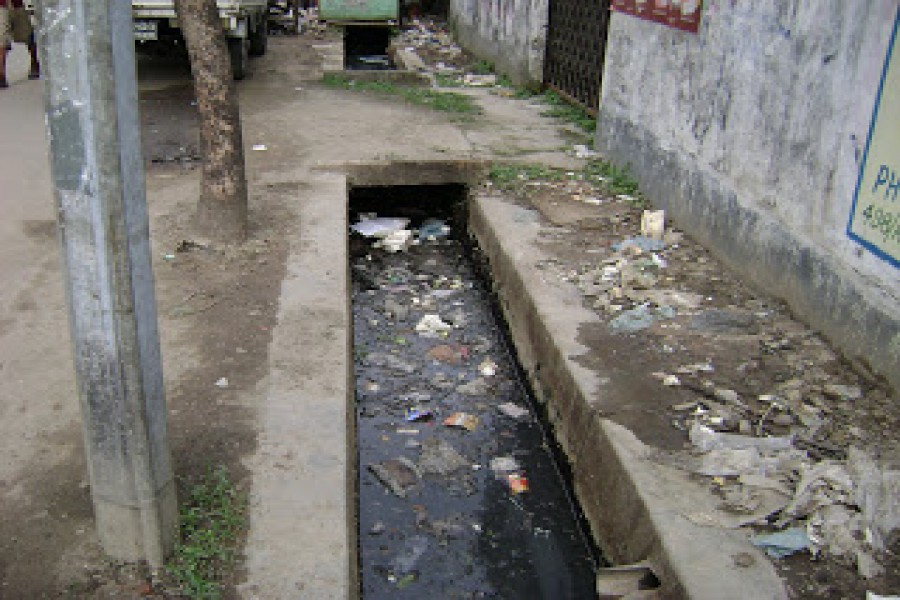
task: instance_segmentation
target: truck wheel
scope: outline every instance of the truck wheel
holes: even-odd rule
[[[227,38],[228,49],[232,67],[234,80],[241,80],[245,78],[247,73],[248,53],[248,45],[243,38]]]
[[[265,54],[267,50],[268,30],[267,16],[263,16],[259,21],[254,29],[250,32],[249,39],[249,56],[261,56]]]

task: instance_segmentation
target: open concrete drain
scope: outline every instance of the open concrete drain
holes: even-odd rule
[[[359,462],[359,537],[362,593],[365,598],[595,598],[596,558],[548,442],[491,305],[490,295],[467,259],[456,223],[464,223],[466,189],[462,186],[354,187],[350,193],[351,223],[356,224],[351,243]]]

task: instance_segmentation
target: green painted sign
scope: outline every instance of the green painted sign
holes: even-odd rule
[[[327,21],[353,21],[372,22],[397,20],[399,16],[399,0],[319,0],[319,17]]]

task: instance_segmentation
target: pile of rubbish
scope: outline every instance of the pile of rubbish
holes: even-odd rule
[[[590,597],[595,586],[593,557],[555,468],[541,426],[510,357],[487,296],[464,259],[460,241],[452,239],[450,225],[436,218],[419,220],[362,213],[352,226],[355,339],[360,470],[360,547],[364,593],[385,598],[410,585],[422,596],[432,593],[442,597],[526,597],[534,579],[574,592],[570,597]],[[498,569],[509,575],[499,581],[486,575]],[[439,560],[441,569],[425,568]]]
[[[741,307],[699,292],[685,274],[691,268],[704,277],[721,280],[712,261],[703,255],[690,258],[693,264],[673,272],[670,265],[687,242],[680,232],[666,229],[664,210],[643,210],[638,233],[611,241],[596,259],[574,271],[564,271],[564,263],[540,266],[544,269],[561,267],[559,276],[577,286],[587,303],[605,319],[610,335],[647,336],[648,343],[661,339],[662,362],[674,366],[649,373],[662,387],[680,391],[681,401],[670,405],[672,426],[687,432],[692,449],[682,452],[657,452],[657,461],[706,478],[719,503],[718,511],[685,515],[699,525],[752,530],[752,542],[776,559],[801,551],[847,559],[865,579],[883,573],[879,558],[900,536],[900,471],[897,464],[876,460],[880,445],[858,427],[845,425],[848,417],[868,392],[852,376],[842,380],[823,366],[838,360],[822,340],[807,329],[795,326],[775,308],[752,299]],[[735,372],[721,370],[713,358],[679,361],[691,338],[721,341],[758,344],[758,355],[738,364]],[[757,372],[768,360],[779,361],[780,371],[797,373],[793,378],[782,375],[757,393],[750,393],[746,375]],[[890,410],[869,403],[862,413],[888,417]],[[879,424],[889,431],[888,421]]]

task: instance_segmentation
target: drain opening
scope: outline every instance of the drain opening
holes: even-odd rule
[[[359,470],[360,564],[362,593],[365,598],[477,597],[582,598],[595,596],[597,557],[554,451],[517,365],[491,297],[489,284],[482,280],[467,251],[465,225],[467,190],[463,185],[358,187],[350,188],[351,256]]]
[[[395,68],[388,52],[392,28],[379,25],[346,25],[344,33],[344,69],[349,70],[391,70]]]

